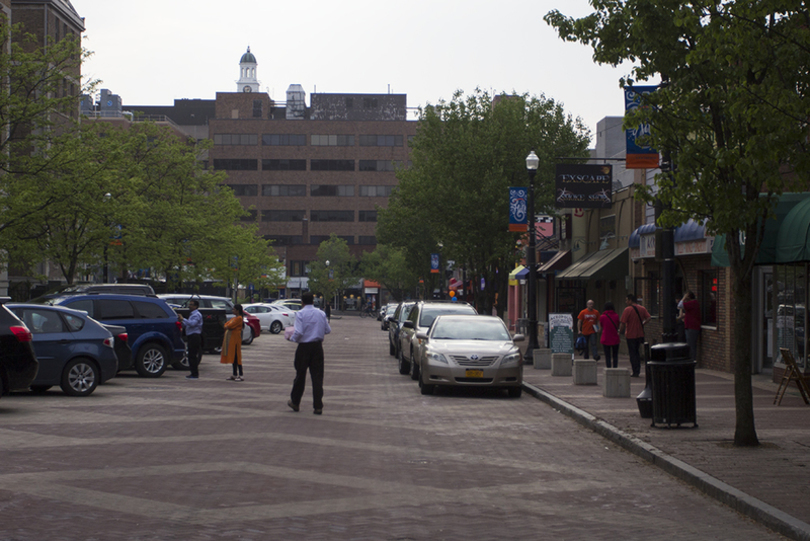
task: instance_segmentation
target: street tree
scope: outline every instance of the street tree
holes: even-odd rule
[[[333,233],[328,240],[322,242],[319,246],[315,260],[310,262],[310,267],[308,287],[313,293],[322,295],[327,303],[336,295],[340,295],[346,290],[355,286],[359,278],[357,260],[351,253],[348,247],[348,243]]]
[[[222,245],[224,249],[216,250],[208,260],[212,266],[207,271],[208,276],[224,283],[236,294],[241,286],[252,285],[254,290],[272,289],[282,281],[283,266],[267,241],[258,234],[257,224],[231,224],[230,226],[213,233],[208,242]],[[203,269],[197,268],[198,273]]]
[[[732,333],[736,411],[735,446],[757,446],[751,381],[752,357],[748,339],[752,332],[752,283],[753,267],[763,238],[765,222],[772,214],[779,195],[797,185],[808,186],[808,120],[810,116],[810,38],[807,2],[796,0],[674,2],[663,0],[590,1],[596,11],[580,19],[567,17],[553,10],[544,19],[556,29],[562,39],[592,46],[596,62],[615,66],[626,61],[632,64],[631,72],[619,82],[624,85],[661,79],[663,83],[634,113],[625,116],[625,128],[650,124],[649,144],[672,157],[673,170],[657,175],[658,196],[664,209],[658,225],[674,226],[690,218],[706,222],[709,233],[725,236],[732,277],[733,305],[737,314]],[[649,190],[638,190],[646,201],[654,199]]]
[[[439,253],[442,261],[452,261],[465,268],[467,275],[473,277],[473,292],[479,309],[488,313],[494,305],[503,314],[508,285],[508,275],[518,258],[514,248],[519,235],[508,231],[508,186],[524,186],[528,183],[524,157],[534,148],[541,161],[536,180],[536,211],[553,212],[553,178],[555,159],[559,157],[586,157],[590,134],[579,119],[574,119],[556,102],[543,96],[505,95],[495,97],[477,88],[470,96],[457,91],[451,101],[428,106],[421,110],[418,132],[412,143],[411,167],[397,171],[399,185],[390,198],[388,209],[380,209],[377,236],[381,242],[403,248],[410,262],[422,278],[429,279],[429,253]],[[444,268],[437,276],[444,282]]]
[[[413,291],[417,288],[419,278],[414,269],[408,262],[405,249],[379,243],[373,252],[364,252],[361,259],[361,271],[363,276],[380,283],[383,287],[389,291],[397,302],[404,300],[406,293]]]

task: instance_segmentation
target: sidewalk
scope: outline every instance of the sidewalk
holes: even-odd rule
[[[573,377],[551,377],[551,370],[539,370],[530,365],[524,368],[524,387],[530,393],[586,426],[753,519],[793,539],[810,540],[810,406],[805,405],[794,383],[787,391],[779,407],[772,404],[778,385],[770,381],[770,376],[754,376],[754,404],[756,429],[761,445],[757,448],[734,448],[733,443],[735,418],[733,374],[701,369],[696,370],[697,428],[652,428],[650,419],[641,419],[635,397],[645,388],[645,378],[631,378],[631,398],[606,398],[602,396],[604,361],[598,361],[598,385],[573,385]],[[628,356],[620,356],[619,367],[630,367]]]

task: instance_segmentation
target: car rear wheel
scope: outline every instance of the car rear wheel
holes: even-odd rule
[[[283,327],[282,323],[280,321],[276,320],[271,323],[270,328],[270,333],[274,334],[278,334],[282,331]]]
[[[142,346],[139,352],[135,365],[136,370],[140,376],[144,377],[155,378],[159,377],[165,372],[167,365],[167,355],[163,347],[155,343],[147,343]]]
[[[250,328],[249,335],[249,337],[242,340],[242,344],[245,345],[251,345],[254,339],[254,332],[252,328]]]
[[[68,395],[73,396],[89,396],[97,387],[99,379],[99,372],[95,364],[91,361],[87,359],[72,359],[65,367],[63,371],[60,386],[63,391]]]
[[[399,371],[400,375],[408,375],[410,368],[410,363],[404,359],[403,354],[401,348],[398,355]]]
[[[188,349],[186,345],[182,359],[178,361],[173,361],[171,364],[172,368],[176,370],[188,370],[189,368],[188,353]]]
[[[419,366],[414,360],[414,356],[413,351],[411,351],[410,376],[412,380],[420,380],[420,371]]]
[[[506,390],[508,390],[508,396],[512,398],[520,398],[522,394],[522,387],[510,387]]]
[[[394,356],[396,355],[396,349],[389,339],[389,355]]]

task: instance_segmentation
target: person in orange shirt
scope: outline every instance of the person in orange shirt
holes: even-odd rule
[[[600,313],[594,309],[594,300],[588,300],[586,304],[587,307],[578,314],[578,332],[586,338],[587,344],[584,354],[584,359],[589,359],[589,349],[593,355],[593,359],[598,361],[600,357],[598,353],[598,324]]]
[[[224,324],[225,334],[223,341],[220,363],[225,364],[232,364],[233,368],[233,375],[227,379],[234,381],[243,381],[243,373],[241,353],[242,330],[244,325],[244,319],[245,313],[241,304],[235,304],[232,311],[235,317],[232,318]]]

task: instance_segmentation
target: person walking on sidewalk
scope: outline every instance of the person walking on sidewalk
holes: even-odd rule
[[[696,361],[697,353],[697,344],[701,329],[700,306],[692,291],[687,291],[682,300],[682,307],[678,319],[682,320],[684,324],[686,341],[689,346],[691,360]]]
[[[189,317],[184,319],[182,315],[178,314],[178,318],[185,332],[187,343],[187,358],[190,370],[190,374],[186,376],[186,379],[195,380],[199,378],[199,373],[198,368],[201,360],[202,352],[202,333],[203,319],[199,309],[199,301],[192,299],[187,303],[190,310]]]
[[[223,364],[232,364],[233,368],[233,375],[226,379],[234,381],[243,381],[243,373],[241,351],[242,332],[244,325],[244,321],[245,313],[241,304],[236,304],[233,308],[234,317],[227,321],[224,326],[225,330],[220,361]]]
[[[584,359],[589,359],[589,350],[592,352],[594,360],[598,361],[600,357],[598,353],[598,325],[600,313],[594,309],[594,300],[588,300],[586,304],[586,308],[579,313],[578,318],[578,333],[586,338],[586,347],[584,353]]]
[[[645,339],[644,332],[644,325],[652,318],[645,308],[637,303],[637,297],[632,293],[627,295],[626,300],[626,307],[623,312],[621,317],[620,334],[625,334],[632,370],[631,377],[640,377],[640,348]]]
[[[290,397],[287,404],[293,411],[297,412],[305,389],[307,371],[309,370],[312,385],[314,414],[322,415],[323,403],[324,354],[322,345],[325,335],[330,333],[331,329],[325,313],[313,306],[313,294],[308,292],[302,295],[302,309],[297,313],[294,325],[294,332],[289,340],[299,343],[295,353],[294,364],[296,374]]]
[[[607,368],[618,368],[618,354],[620,341],[619,330],[620,322],[613,303],[609,301],[604,304],[604,310],[599,319],[601,330],[601,336],[600,341],[603,346]]]

